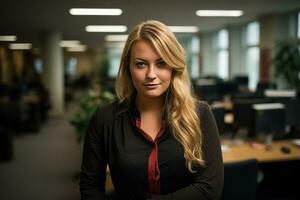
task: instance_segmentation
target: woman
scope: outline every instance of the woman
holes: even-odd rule
[[[106,166],[109,166],[114,187],[118,199],[185,199],[189,200],[198,199],[219,199],[222,191],[223,181],[223,170],[222,157],[217,129],[209,106],[205,103],[199,102],[192,96],[185,58],[184,51],[172,33],[167,26],[157,21],[146,21],[136,26],[127,39],[122,56],[116,86],[118,101],[97,109],[91,120],[85,139],[80,186],[82,199],[104,199],[105,188]]]

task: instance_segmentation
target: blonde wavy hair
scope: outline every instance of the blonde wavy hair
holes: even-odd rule
[[[165,62],[173,69],[172,74],[172,79],[169,87],[166,93],[164,111],[167,120],[175,137],[183,146],[186,164],[190,172],[195,172],[192,167],[194,163],[199,166],[203,166],[205,164],[202,153],[202,135],[200,127],[200,120],[197,111],[197,102],[192,93],[185,57],[185,52],[173,34],[166,25],[158,21],[151,20],[149,21],[143,22],[134,27],[133,31],[129,35],[124,47],[121,59],[120,66],[116,83],[116,93],[120,102],[131,99],[135,93],[135,89],[132,82],[130,72],[130,51],[135,41],[142,40],[146,40],[150,42]]]

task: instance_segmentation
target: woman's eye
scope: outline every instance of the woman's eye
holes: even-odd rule
[[[139,68],[143,68],[147,65],[143,62],[136,62],[136,66]]]
[[[167,64],[163,61],[159,61],[157,64],[158,67],[161,68],[165,67],[166,65]]]

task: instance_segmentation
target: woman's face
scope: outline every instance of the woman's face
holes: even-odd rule
[[[134,43],[131,49],[130,54],[130,71],[134,87],[135,87],[137,91],[137,95],[148,98],[159,97],[166,92],[170,84],[171,80],[172,72],[172,68],[165,63],[157,52],[148,41],[144,40],[139,40]]]

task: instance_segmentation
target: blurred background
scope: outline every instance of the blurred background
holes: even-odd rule
[[[300,99],[300,4],[299,0],[254,0],[250,1],[234,0],[163,0],[84,0],[29,0],[25,1],[3,0],[0,9],[0,163],[0,199],[7,200],[27,199],[32,200],[44,199],[71,200],[79,199],[78,175],[80,170],[83,139],[86,127],[91,115],[98,105],[109,103],[115,99],[114,86],[123,47],[129,32],[135,25],[143,21],[152,19],[159,20],[168,25],[174,33],[185,50],[190,76],[196,96],[210,104],[219,130],[225,167],[225,183],[223,199],[299,199],[298,188],[291,182],[300,178]],[[111,193],[113,189],[110,179],[107,184],[107,194]]]

